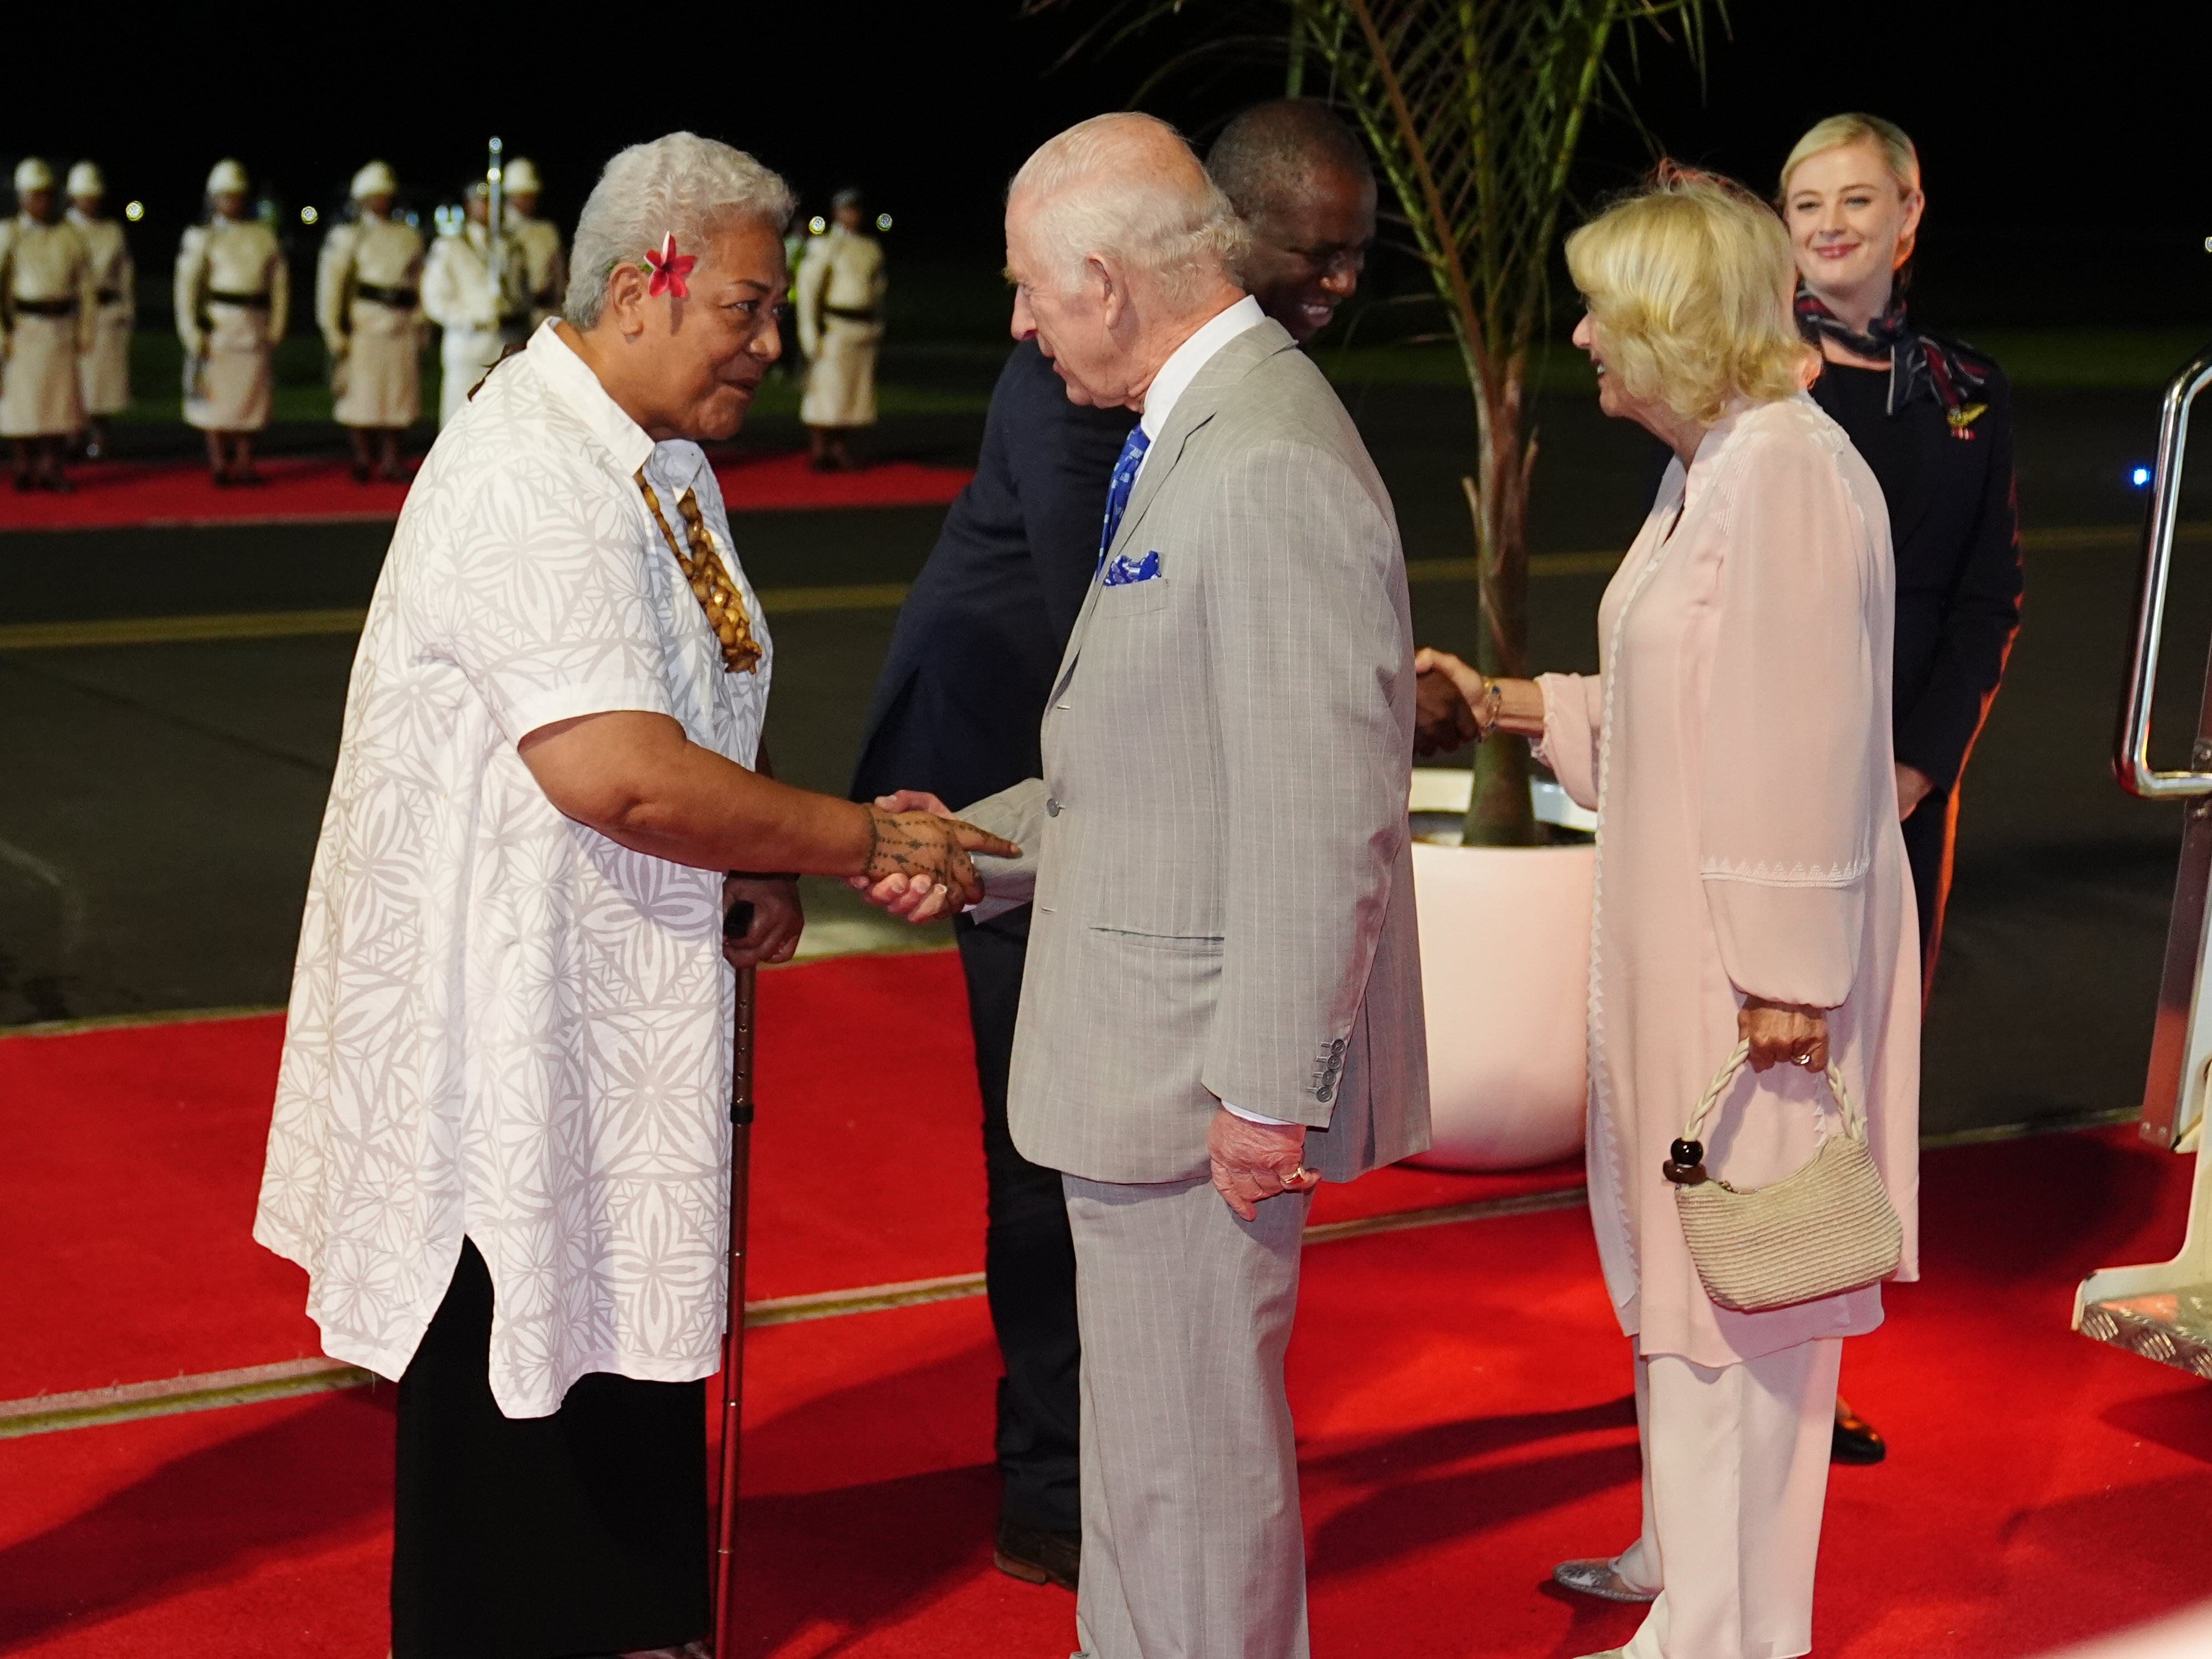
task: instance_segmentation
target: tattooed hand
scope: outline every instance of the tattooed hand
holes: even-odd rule
[[[1001,858],[1018,858],[1020,848],[965,822],[926,811],[892,811],[872,806],[869,810],[873,844],[864,876],[853,878],[851,885],[866,890],[869,899],[907,920],[919,923],[979,902],[984,892],[969,854],[977,851]]]

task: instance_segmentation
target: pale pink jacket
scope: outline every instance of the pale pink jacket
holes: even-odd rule
[[[1869,1118],[1874,1151],[1906,1237],[1902,1279],[1917,1278],[1918,990],[1917,924],[1895,804],[1891,726],[1893,574],[1887,511],[1878,484],[1839,427],[1802,395],[1779,403],[1739,404],[1705,436],[1689,469],[1671,465],[1651,513],[1600,607],[1601,673],[1543,676],[1547,727],[1539,751],[1571,796],[1600,815],[1589,1025],[1590,1204],[1606,1279],[1624,1328],[1644,1351],[1717,1367],[1822,1337],[1865,1333],[1882,1319],[1880,1286],[1755,1316],[1717,1309],[1698,1281],[1661,1166],[1704,1089],[1737,1041],[1737,1012],[1746,994],[1827,1008],[1833,1054]],[[1738,1188],[1762,1185],[1803,1164],[1823,1132],[1824,1085],[1796,1066],[1741,1080],[1705,1136],[1708,1167]]]

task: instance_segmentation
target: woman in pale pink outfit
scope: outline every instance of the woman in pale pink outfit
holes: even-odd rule
[[[1651,512],[1600,607],[1601,673],[1493,682],[1437,653],[1426,659],[1461,684],[1480,727],[1528,734],[1571,796],[1600,815],[1589,1013],[1589,1201],[1607,1286],[1632,1347],[1644,1477],[1643,1535],[1618,1558],[1565,1564],[1600,1593],[1652,1603],[1627,1659],[1784,1659],[1809,1652],[1813,1588],[1842,1342],[1882,1320],[1879,1285],[1758,1315],[1717,1308],[1698,1278],[1662,1166],[1705,1088],[1741,1038],[1753,1059],[1705,1133],[1708,1169],[1738,1188],[1758,1188],[1802,1166],[1838,1122],[1821,1077],[1831,1054],[1869,1117],[1874,1152],[1907,1241],[1899,1279],[1915,1277],[1919,1004],[1916,925],[1898,818],[1890,732],[1893,580],[1887,518],[1879,485],[1841,431],[1801,390],[1809,362],[1788,310],[1795,270],[1784,228],[1766,207],[1723,180],[1673,173],[1569,238],[1568,264],[1589,311],[1573,337],[1596,364],[1604,411],[1642,422],[1677,452]]]

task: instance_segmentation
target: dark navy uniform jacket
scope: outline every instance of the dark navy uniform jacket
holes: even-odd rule
[[[1952,344],[1987,376],[1972,420],[1955,426],[1931,398],[1911,398],[1893,414],[1885,410],[1891,372],[1827,364],[1812,388],[1813,398],[1843,427],[1881,484],[1889,510],[1897,579],[1893,689],[1895,758],[1928,775],[1940,794],[1954,789],[1997,690],[2020,620],[2023,573],[2014,495],[2013,418],[2008,385],[1994,363]]]
[[[870,712],[851,794],[861,800],[906,787],[931,791],[955,809],[1042,772],[1038,734],[1050,687],[1097,565],[1109,477],[1136,413],[1075,406],[1035,343],[1021,343],[1011,356],[993,392],[976,475],[952,504],[937,544],[903,604]]]

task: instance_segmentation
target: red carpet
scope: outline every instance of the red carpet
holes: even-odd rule
[[[258,464],[268,483],[258,489],[218,489],[198,462],[118,462],[71,468],[74,495],[0,495],[0,529],[48,529],[396,519],[407,491],[403,484],[355,484],[342,460],[318,458],[276,458]],[[815,474],[802,454],[717,456],[716,472],[732,511],[938,505],[951,501],[971,475],[971,471],[896,459],[856,473]]]
[[[2011,1659],[2187,1603],[2210,1589],[2202,1550],[2212,1515],[2212,1395],[2193,1380],[2072,1336],[2065,1328],[2069,1286],[2094,1265],[2167,1255],[2179,1239],[2186,1163],[2137,1149],[2124,1131],[1946,1151],[1927,1159],[1929,1283],[1893,1291],[1890,1327],[1850,1346],[1846,1384],[1893,1439],[1887,1466],[1836,1471],[1829,1506],[1814,1650],[1825,1659]],[[1326,1659],[1568,1659],[1626,1639],[1638,1611],[1565,1599],[1543,1582],[1554,1559],[1619,1547],[1637,1521],[1626,1353],[1603,1302],[1584,1217],[1571,1209],[1353,1240],[1311,1250],[1291,1362],[1304,1467],[1316,1650]],[[0,1442],[0,1651],[70,1659],[147,1651],[171,1659],[371,1659],[383,1652],[390,1394],[380,1390]],[[991,1349],[982,1304],[969,1301],[762,1330],[751,1343],[743,1558],[750,1620],[737,1651],[791,1659],[965,1659],[980,1655],[1056,1659],[1073,1645],[1070,1598],[1012,1583],[988,1567]]]
[[[253,1244],[250,1235],[283,1024],[274,1016],[0,1039],[0,1146],[5,1146],[9,1200],[0,1209],[0,1401],[262,1364],[317,1353],[316,1331],[303,1316],[304,1275]],[[843,958],[774,970],[763,976],[751,1293],[761,1299],[981,1270],[983,1224],[980,1114],[957,958],[945,953]],[[1406,1170],[1323,1192],[1319,1219],[1421,1207],[1579,1182],[1578,1167],[1513,1176],[1461,1176]],[[896,1028],[910,1033],[896,1046],[852,1041],[853,1032]]]

